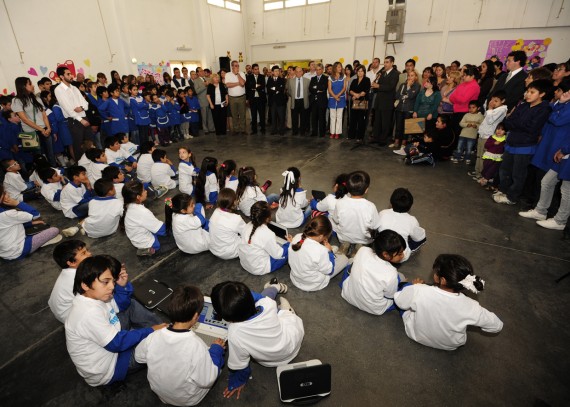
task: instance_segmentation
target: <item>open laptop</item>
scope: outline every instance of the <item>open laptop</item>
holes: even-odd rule
[[[317,201],[321,201],[325,199],[327,195],[326,194],[324,191],[314,190],[312,190],[312,195]]]
[[[275,222],[271,222],[267,225],[270,230],[274,232],[276,236],[276,242],[281,245],[287,243],[287,239],[288,233],[287,228]]]
[[[331,368],[330,364],[323,364],[319,359],[296,363],[277,367],[276,371],[281,402],[297,402],[300,404],[313,404],[309,401],[316,401],[329,395],[331,391]]]
[[[211,298],[207,296],[204,296],[204,306],[197,322],[191,329],[209,346],[218,338],[225,340],[227,340],[228,323],[219,317],[216,313],[211,302]]]
[[[165,310],[173,291],[172,289],[165,284],[154,280],[150,280],[142,283],[137,282],[134,286],[134,297],[144,306],[148,309],[156,309]],[[159,304],[161,308],[158,308]]]

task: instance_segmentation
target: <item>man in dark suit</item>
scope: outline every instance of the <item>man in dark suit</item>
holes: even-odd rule
[[[392,130],[394,107],[394,99],[396,88],[399,78],[399,72],[393,67],[394,63],[394,57],[388,55],[384,60],[384,68],[381,74],[377,77],[376,81],[371,84],[372,88],[377,90],[374,106],[375,117],[373,131],[374,142],[383,145],[387,145],[388,141],[392,134]]]
[[[309,84],[310,100],[312,137],[324,137],[326,129],[326,112],[328,101],[327,93],[328,87],[328,77],[323,74],[323,65],[319,62],[316,69],[316,76],[312,77]]]
[[[246,80],[246,97],[250,108],[251,118],[251,129],[253,135],[257,133],[258,114],[259,112],[260,127],[261,133],[265,134],[265,108],[267,103],[266,90],[266,83],[265,76],[260,74],[258,64],[252,64],[252,73],[247,75]]]
[[[523,51],[511,51],[508,55],[506,66],[509,73],[499,78],[493,89],[493,92],[500,90],[504,91],[506,94],[506,104],[508,108],[508,112],[512,110],[524,96],[525,88],[525,81],[527,74],[523,69],[526,63],[526,53]],[[490,100],[492,93],[489,93],[488,99]]]
[[[293,135],[297,135],[300,131],[302,136],[309,132],[308,110],[309,106],[309,93],[310,79],[303,77],[303,71],[301,67],[295,67],[295,77],[289,79],[287,83],[287,93],[291,101],[292,133]]]
[[[268,103],[271,113],[271,118],[273,127],[271,134],[277,134],[284,135],[285,129],[285,116],[286,106],[285,83],[285,79],[280,76],[280,69],[276,64],[272,69],[272,76],[267,81],[266,87],[268,99]]]

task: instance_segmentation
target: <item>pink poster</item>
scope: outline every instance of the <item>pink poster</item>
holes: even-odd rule
[[[547,52],[548,47],[552,40],[548,38],[541,40],[526,40],[522,39],[514,40],[490,40],[486,56],[486,60],[493,56],[497,56],[500,61],[504,63],[506,61],[508,54],[512,51],[521,50],[525,51],[527,58],[527,69],[531,69],[543,65]]]

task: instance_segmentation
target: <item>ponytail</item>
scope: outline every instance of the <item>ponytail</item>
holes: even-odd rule
[[[464,289],[477,293],[483,291],[485,282],[479,276],[475,275],[471,263],[463,256],[452,254],[440,254],[434,262],[433,268],[434,274],[441,278],[445,278],[446,282],[446,286],[455,292],[459,292]]]
[[[237,166],[234,160],[226,160],[221,164],[219,169],[218,172],[218,179],[220,190],[224,188],[225,188],[226,178],[230,176],[230,174],[236,170]]]
[[[311,219],[309,223],[306,225],[299,241],[291,246],[294,251],[298,251],[301,247],[307,237],[313,237],[324,236],[328,239],[332,232],[332,225],[330,221],[327,217],[323,215],[319,215]]]
[[[347,186],[347,182],[349,177],[349,175],[345,173],[344,173],[337,176],[334,182],[337,188],[335,192],[335,199],[340,199],[344,197],[348,192]]]
[[[300,249],[306,238],[306,236],[304,232],[301,236],[301,239],[296,243],[291,246],[294,251],[298,251]]]
[[[300,178],[301,174],[299,169],[295,167],[289,167],[286,171],[281,174],[284,176],[284,182],[280,196],[280,204],[282,208],[286,208],[290,197],[291,198],[292,204],[295,205],[295,199],[294,197],[296,189],[299,187]]]
[[[137,196],[143,195],[144,188],[143,184],[137,180],[132,180],[124,184],[122,191],[124,206],[123,215],[120,219],[120,225],[122,230],[126,229],[125,228],[124,223],[125,216],[126,216],[129,204],[137,202]]]
[[[250,244],[253,236],[257,228],[267,223],[267,222],[271,217],[271,212],[270,207],[268,203],[264,201],[259,201],[252,205],[250,215],[253,227],[250,235],[248,239],[248,244]]]
[[[248,186],[257,186],[255,169],[249,165],[245,167],[241,167],[238,172],[238,185],[236,191],[236,201],[240,202],[239,201]]]
[[[172,233],[172,224],[173,214],[177,213],[178,214],[182,213],[182,210],[188,209],[189,204],[195,200],[192,196],[185,193],[179,193],[171,198],[167,198],[164,200],[165,204],[165,224],[168,235]]]

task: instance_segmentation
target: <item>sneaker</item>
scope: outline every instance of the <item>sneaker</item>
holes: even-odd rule
[[[519,213],[520,216],[526,218],[538,220],[546,220],[547,216],[540,213],[534,209],[531,209],[531,210],[520,212]]]
[[[399,148],[399,144],[395,143],[391,143],[388,147],[390,148],[394,148],[398,149]]]
[[[283,297],[280,297],[279,300],[280,304],[279,302],[278,309],[281,310],[287,310],[293,313],[295,313],[295,312],[288,301],[288,300]]]
[[[151,255],[155,254],[155,249],[151,247],[152,248],[142,249],[138,249],[136,253],[138,257],[139,256],[153,256]]]
[[[398,154],[396,155],[406,156],[406,152],[404,148],[401,148],[397,150],[393,150],[393,153]]]
[[[472,164],[471,163],[471,161],[472,160],[469,159],[465,160],[465,164],[468,165]]]
[[[556,222],[554,218],[548,218],[550,219],[542,220],[538,220],[536,223],[541,227],[553,230],[563,230],[565,229],[565,225],[561,225]]]
[[[42,245],[41,247],[43,247],[55,244],[60,242],[63,238],[64,237],[60,234],[59,234],[53,238]]]
[[[480,173],[479,175],[476,171],[468,171],[467,174],[468,176],[473,177],[480,177]]]
[[[71,227],[61,230],[61,234],[65,237],[71,237],[76,235],[79,231],[80,230],[79,227],[75,226],[73,227]]]
[[[478,182],[482,179],[484,178],[481,176],[476,176],[478,175],[472,177],[473,180]]]
[[[331,245],[332,251],[332,253],[336,255],[338,253],[339,247],[334,245]]]
[[[272,278],[269,282],[265,283],[264,287],[265,289],[271,287],[273,287],[277,289],[278,294],[283,294],[287,293],[288,289],[288,285],[281,283],[279,283],[277,278]]]
[[[506,195],[505,194],[498,190],[497,191],[493,193],[493,197],[502,195]]]
[[[504,194],[500,195],[496,194],[498,195],[493,195],[493,198],[496,203],[498,203],[510,205],[515,205],[516,203],[509,200],[507,196]]]
[[[167,187],[161,185],[155,188],[156,198],[157,199],[161,198],[162,197],[167,194],[169,190],[168,189]]]
[[[455,158],[451,158],[451,159],[450,161],[455,164],[459,163],[459,160]]]

